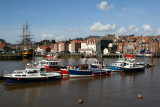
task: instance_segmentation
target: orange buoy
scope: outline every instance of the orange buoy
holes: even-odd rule
[[[140,94],[138,94],[138,98],[140,98],[141,100],[142,96],[141,94]]]
[[[83,103],[83,101],[84,100],[80,99],[79,98],[78,103]]]

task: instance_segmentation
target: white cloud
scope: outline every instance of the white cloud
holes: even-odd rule
[[[127,32],[125,31],[127,31],[125,27],[120,27],[122,28],[118,29],[118,34],[123,34]]]
[[[116,24],[111,25],[109,24],[104,25],[99,22],[95,22],[90,28],[91,31],[112,31],[116,30]]]
[[[157,29],[157,34],[160,35],[160,28]]]
[[[53,39],[54,36],[50,34],[42,34],[42,38],[45,39]]]
[[[112,5],[108,5],[107,1],[103,1],[99,4],[97,4],[97,6],[100,10],[104,11],[108,11],[114,7],[114,5],[110,4]]]
[[[151,35],[153,31],[152,27],[149,25],[143,25],[142,27],[144,31],[145,35]]]
[[[62,36],[58,36],[54,39],[57,41],[65,40],[66,39],[65,35],[60,35]]]
[[[125,12],[128,10],[126,8],[122,8],[122,11]]]
[[[134,25],[130,25],[128,28],[128,30],[133,31],[136,33],[140,32],[139,31],[139,28]]]
[[[135,28],[134,31],[134,32],[139,33],[139,28]]]
[[[64,35],[59,36],[50,34],[42,34],[42,38],[45,39],[49,40],[54,39],[57,41],[65,40],[66,38],[66,36]]]
[[[128,30],[132,30],[136,28],[136,26],[134,25],[130,25],[128,28]]]

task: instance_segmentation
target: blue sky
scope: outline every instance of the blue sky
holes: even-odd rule
[[[22,25],[26,23],[27,19],[30,25],[30,31],[33,36],[33,41],[39,41],[45,39],[50,39],[63,40],[71,38],[82,37],[86,37],[90,35],[104,36],[106,34],[126,35],[127,34],[144,35],[142,36],[149,35],[160,35],[160,13],[159,15],[160,9],[159,7],[160,1],[158,0],[103,0],[0,0],[0,38],[4,39],[8,42],[15,43],[21,39],[21,38],[17,36],[22,34]]]

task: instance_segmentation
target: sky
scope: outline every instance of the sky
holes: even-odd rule
[[[160,10],[159,6],[160,0],[0,0],[0,39],[3,39],[10,43],[17,43],[22,39],[18,36],[22,34],[22,26],[28,22],[30,26],[29,25],[30,32],[33,36],[32,35],[32,40],[37,42],[46,39],[50,40],[55,39],[56,41],[69,39],[73,39],[79,37],[85,38],[90,35],[97,36],[103,36],[107,34],[116,34],[117,36],[124,35],[134,34],[137,36],[141,35],[145,36],[156,35],[160,35],[160,13],[159,15]]]

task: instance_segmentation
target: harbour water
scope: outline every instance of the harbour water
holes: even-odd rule
[[[158,107],[160,104],[160,59],[154,58],[153,62],[156,66],[152,68],[146,68],[144,72],[131,73],[127,74],[119,73],[113,73],[109,76],[94,77],[80,78],[63,78],[62,80],[47,82],[38,83],[18,84],[6,84],[4,80],[0,80],[0,107],[15,106],[28,106],[32,107],[35,106],[44,107],[42,106],[48,107],[52,106],[57,107],[76,107],[80,106],[89,107],[142,107],[151,107],[149,106]],[[0,71],[11,72],[16,69],[24,69],[26,65],[30,60],[22,60],[18,61],[0,61]],[[59,59],[62,65],[77,64],[84,63],[84,59]],[[112,63],[115,59],[107,58],[109,59],[104,59],[104,64],[108,64]],[[152,63],[150,58],[145,58],[143,59],[137,59],[137,61],[144,61],[148,63]],[[83,103],[79,105],[78,100],[79,98],[83,99]],[[88,59],[88,64],[96,60],[94,59]],[[138,94],[140,94],[144,97],[141,99],[137,98]]]

